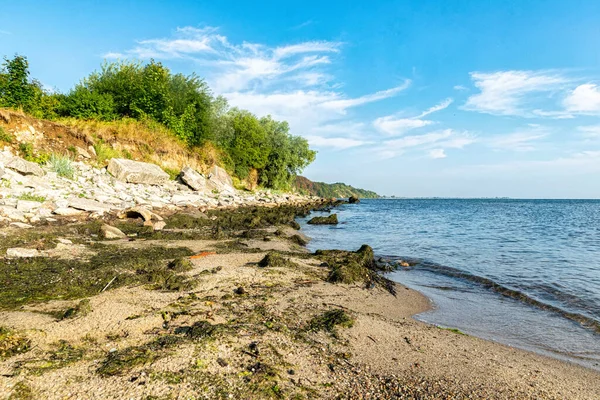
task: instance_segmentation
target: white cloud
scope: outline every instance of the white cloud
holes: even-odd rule
[[[435,112],[440,111],[446,108],[451,104],[452,104],[453,100],[452,98],[448,98],[444,100],[441,103],[434,106],[425,111],[416,117],[415,118],[419,119]]]
[[[462,85],[456,85],[452,88],[455,90],[460,91],[468,91],[468,88]]]
[[[361,146],[368,143],[364,141],[348,138],[338,137],[328,138],[317,136],[305,136],[311,146],[318,148],[325,148],[327,147],[335,149],[346,149]]]
[[[433,124],[433,121],[423,120],[407,118],[397,118],[393,116],[384,116],[376,119],[373,123],[376,129],[386,134],[391,136],[396,135],[400,135],[412,129],[419,128],[429,125]]]
[[[589,83],[577,86],[574,90],[570,92],[564,100],[563,104],[568,112],[584,114],[600,114],[600,88],[594,84]]]
[[[233,43],[216,28],[209,27],[201,29],[190,27],[176,29],[171,37],[138,41],[133,49],[105,54],[109,58],[123,58],[127,57],[186,60],[201,68],[200,73],[216,93],[225,96],[231,106],[247,109],[258,115],[270,115],[275,119],[289,121],[291,132],[310,138],[315,146],[338,148],[348,148],[366,144],[364,137],[369,134],[364,123],[352,119],[349,112],[354,108],[396,96],[412,84],[408,79],[393,87],[357,96],[348,96],[342,89],[343,85],[337,82],[329,69],[334,57],[342,51],[343,42],[320,40],[273,46],[249,42]]]
[[[381,147],[374,150],[383,158],[391,158],[402,154],[409,149],[428,150],[429,157],[433,154],[440,156],[442,154],[446,156],[444,149],[460,149],[476,141],[474,136],[468,132],[461,132],[450,129],[445,129],[427,133],[427,134],[407,136],[396,139],[384,141]]]
[[[498,150],[505,150],[523,152],[536,150],[534,142],[535,142],[548,136],[548,132],[542,127],[533,127],[531,128],[507,134],[494,136],[487,141],[487,144],[491,147]]]
[[[531,116],[532,114],[529,108],[531,104],[536,104],[540,101],[547,101],[549,95],[557,91],[564,90],[566,84],[572,81],[556,72],[548,71],[502,71],[490,73],[474,72],[470,74],[475,86],[481,91],[469,97],[463,108],[467,110],[496,115]]]
[[[448,98],[418,115],[419,116],[408,118],[402,118],[392,115],[381,117],[374,120],[373,124],[376,129],[385,134],[391,136],[401,135],[410,130],[423,127],[434,124],[434,121],[420,119],[428,115],[446,108],[453,102],[453,99]]]
[[[447,156],[444,149],[433,149],[429,151],[429,154],[430,158],[436,159],[440,159],[448,157]]]

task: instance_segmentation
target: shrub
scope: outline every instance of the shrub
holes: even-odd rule
[[[74,168],[72,164],[72,160],[69,156],[63,155],[51,154],[48,160],[47,164],[52,171],[56,172],[58,176],[61,176],[69,179],[73,179],[75,174]]]
[[[105,164],[109,159],[116,158],[120,157],[120,152],[114,149],[101,141],[97,141],[93,146],[96,153],[96,158],[99,164]]]
[[[2,127],[0,127],[0,142],[11,143],[13,142],[13,137]]]

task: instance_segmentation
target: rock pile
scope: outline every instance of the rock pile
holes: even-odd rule
[[[71,163],[75,170],[74,179],[69,179],[59,176],[46,166],[40,166],[16,156],[6,150],[0,153],[0,222],[32,224],[42,221],[55,222],[57,216],[97,218],[107,213],[118,213],[138,207],[149,212],[154,209],[188,207],[198,207],[213,208],[243,205],[276,204],[304,200],[303,196],[274,194],[269,191],[264,191],[253,193],[237,191],[233,186],[233,181],[226,171],[216,165],[206,177],[189,167],[183,168],[179,181],[170,180],[169,175],[156,165],[123,159],[111,159],[107,168],[96,168],[81,161]],[[160,221],[150,216],[154,221],[154,229],[161,229]]]

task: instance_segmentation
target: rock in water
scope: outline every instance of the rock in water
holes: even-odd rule
[[[356,196],[350,196],[348,202],[351,204],[355,204],[360,202],[360,199]]]
[[[180,176],[181,180],[185,183],[191,188],[196,191],[209,191],[216,188],[215,184],[207,179],[189,166],[185,166],[182,170]]]
[[[13,157],[4,167],[9,168],[23,175],[28,175],[43,176],[44,172],[38,164],[24,160],[19,157]]]
[[[169,175],[161,169],[158,165],[124,159],[116,159],[114,158],[110,160],[108,167],[108,172],[120,181],[131,183],[137,183],[153,185],[161,185],[169,181]]]
[[[338,224],[337,214],[332,214],[326,217],[315,217],[308,221],[308,224],[321,225],[334,225]]]
[[[103,224],[100,230],[103,237],[103,238],[108,239],[117,239],[124,238],[127,236],[122,231],[115,227],[108,225],[104,225]]]

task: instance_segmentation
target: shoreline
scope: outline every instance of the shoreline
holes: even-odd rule
[[[31,398],[189,398],[345,398],[555,398],[592,399],[600,397],[599,373],[579,366],[421,322],[411,316],[430,308],[430,300],[420,292],[395,283],[396,297],[379,284],[366,290],[362,281],[350,284],[330,282],[328,277],[335,259],[322,257],[354,257],[351,252],[317,257],[302,246],[303,234],[288,225],[296,212],[305,213],[311,206],[277,206],[272,208],[252,207],[202,211],[190,209],[163,216],[168,225],[164,230],[150,232],[139,218],[105,220],[136,236],[108,241],[94,237],[89,224],[67,222],[59,228],[44,226],[37,233],[52,228],[73,244],[64,244],[61,251],[79,257],[90,257],[81,250],[94,251],[100,258],[121,256],[134,267],[145,272],[107,285],[114,273],[104,274],[93,295],[75,296],[70,300],[31,301],[0,311],[3,326],[10,328],[14,339],[21,337],[30,341],[28,350],[0,358],[0,398],[29,391]],[[148,271],[150,260],[162,257],[165,265],[183,257],[186,267],[173,266],[166,278],[160,275],[165,269]],[[11,261],[23,269],[34,261]],[[280,255],[263,262],[269,254]],[[85,310],[81,298],[89,300]]]

